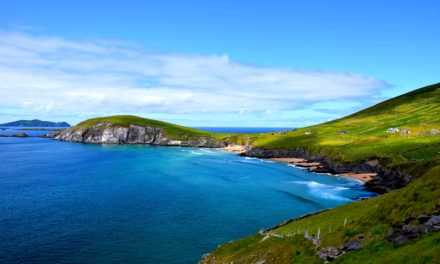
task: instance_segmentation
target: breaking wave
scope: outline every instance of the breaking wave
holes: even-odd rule
[[[309,188],[308,189],[309,194],[315,197],[323,199],[335,200],[342,201],[347,201],[351,199],[341,196],[341,192],[351,189],[350,188],[339,186],[328,185],[320,183],[313,181],[294,181],[290,183],[292,183],[305,185]]]

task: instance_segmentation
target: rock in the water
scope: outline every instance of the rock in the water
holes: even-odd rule
[[[23,132],[18,132],[20,133],[13,134],[12,137],[28,137],[28,135],[27,134]]]
[[[357,240],[352,240],[346,243],[342,246],[342,250],[346,251],[349,250],[356,250],[362,248],[361,242]]]

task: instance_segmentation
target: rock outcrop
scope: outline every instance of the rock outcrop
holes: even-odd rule
[[[440,231],[440,209],[437,209],[436,214],[424,214],[417,217],[409,217],[402,223],[396,226],[390,227],[389,234],[385,239],[387,241],[398,245],[403,244],[407,242],[412,240],[416,240],[420,238],[422,234]]]
[[[0,137],[21,137],[19,138],[29,137],[29,135],[23,132],[20,132],[15,134],[9,135],[0,135]]]
[[[20,133],[13,134],[12,137],[28,137],[28,135],[27,134],[23,132],[18,132]]]
[[[220,148],[226,146],[226,143],[206,136],[181,135],[180,139],[172,139],[167,137],[161,127],[147,126],[142,126],[133,124],[128,126],[118,126],[111,123],[99,123],[89,128],[84,129],[73,127],[47,134],[44,136],[59,140],[73,142],[93,143],[102,144],[145,144],[165,146],[178,146],[201,147]]]
[[[352,240],[339,247],[326,247],[319,251],[317,255],[321,259],[327,261],[331,261],[340,256],[344,254],[346,251],[357,250],[362,248],[361,242],[358,240]]]
[[[241,154],[244,156],[262,158],[300,158],[305,159],[309,162],[316,162],[320,164],[319,168],[312,170],[313,172],[337,174],[352,173],[376,173],[376,176],[371,180],[366,183],[366,188],[371,191],[378,193],[385,193],[389,191],[403,187],[410,182],[410,177],[396,170],[389,170],[382,167],[377,159],[374,159],[362,162],[344,163],[336,162],[327,156],[311,155],[303,148],[299,148],[294,150],[254,148]]]

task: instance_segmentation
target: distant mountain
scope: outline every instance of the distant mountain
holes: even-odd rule
[[[20,120],[12,122],[1,124],[0,125],[0,126],[9,127],[70,127],[69,123],[63,122],[56,122],[44,121],[36,119],[32,120]]]

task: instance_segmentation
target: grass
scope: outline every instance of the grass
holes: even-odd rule
[[[282,238],[274,237],[263,239],[265,234],[256,234],[240,240],[221,245],[207,258],[206,263],[254,263],[263,259],[267,263],[322,263],[315,254],[324,246],[339,246],[352,239],[358,239],[362,241],[363,248],[343,255],[333,262],[338,263],[440,263],[440,233],[424,234],[421,239],[398,246],[384,241],[384,237],[388,235],[388,228],[403,221],[408,217],[431,212],[440,205],[440,135],[429,135],[425,132],[440,128],[440,84],[435,84],[389,100],[349,116],[331,122],[304,128],[286,134],[272,133],[248,135],[253,146],[271,149],[288,149],[305,148],[312,154],[328,155],[338,162],[349,162],[362,161],[377,158],[382,166],[403,171],[414,176],[413,181],[405,187],[371,199],[354,202],[314,215],[291,222],[273,231],[281,235],[292,234],[300,229],[303,235],[306,228],[313,234],[317,233],[318,227],[321,231],[321,247],[316,249],[300,235]],[[411,130],[411,135],[392,134],[385,131],[391,127]],[[338,130],[346,130],[348,134],[338,134]],[[311,135],[306,135],[305,131],[313,131]],[[344,228],[345,218],[348,222]]]
[[[205,131],[169,123],[150,119],[147,119],[135,116],[129,115],[116,115],[118,116],[101,117],[97,118],[89,119],[78,124],[72,129],[84,130],[89,128],[99,123],[112,123],[112,126],[116,126],[127,127],[131,124],[143,126],[150,126],[159,127],[163,128],[165,135],[171,139],[178,139],[190,137],[198,137],[202,136],[209,137],[220,137],[216,133],[212,133]]]
[[[323,124],[303,128],[283,134],[277,133],[269,133],[249,135],[251,146],[272,149],[290,149],[305,148],[312,154],[331,156],[335,161],[346,162],[362,161],[375,158],[380,160],[382,166],[393,168],[412,161],[418,161],[422,162],[431,159],[438,159],[440,155],[440,135],[429,135],[430,130],[435,129],[440,130],[440,84],[434,84],[386,101],[374,106],[349,116]],[[410,130],[411,135],[402,135],[398,133],[387,133],[386,130],[392,127]],[[345,130],[348,134],[337,134],[341,130]],[[305,131],[312,131],[311,135],[306,135]]]
[[[301,230],[302,235],[308,229],[310,234],[316,234],[319,227],[321,231],[321,247],[316,249],[300,235],[284,238],[272,237],[263,241],[264,235],[258,234],[230,243],[224,244],[214,251],[207,262],[213,262],[214,256],[216,263],[251,263],[260,260],[264,260],[268,263],[320,263],[316,255],[320,248],[328,246],[339,246],[348,241],[356,238],[362,240],[363,249],[350,252],[337,259],[334,263],[384,263],[388,261],[392,263],[437,263],[440,259],[440,233],[426,234],[420,240],[399,246],[391,244],[383,240],[388,233],[388,227],[400,223],[409,216],[414,216],[433,211],[440,203],[440,166],[436,166],[417,180],[405,187],[377,197],[348,204],[308,217],[289,223],[273,231],[281,235],[292,234]],[[344,228],[344,220],[347,219],[347,223]]]

